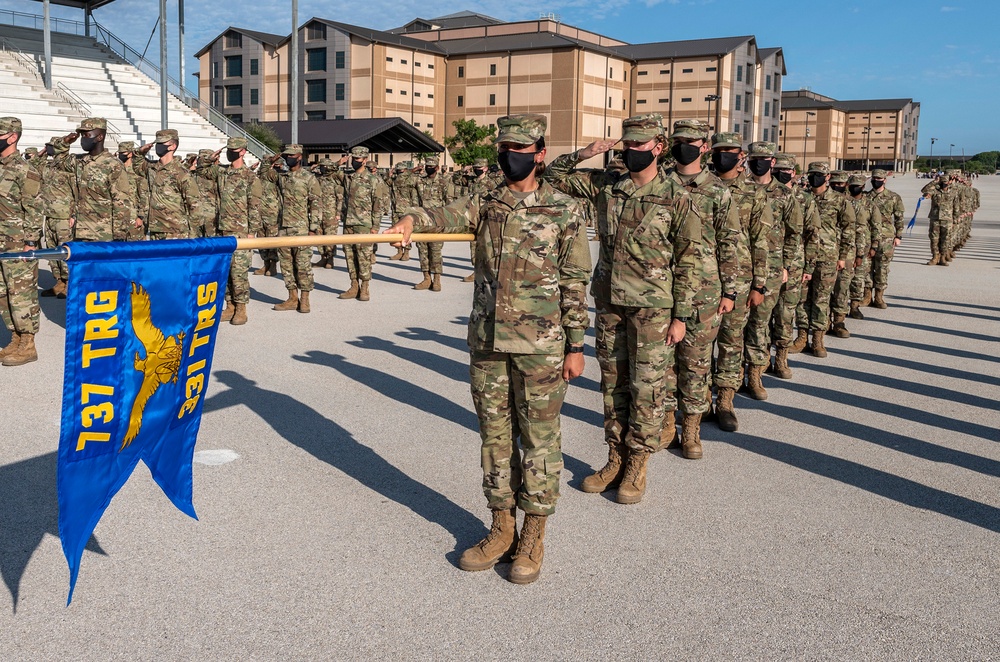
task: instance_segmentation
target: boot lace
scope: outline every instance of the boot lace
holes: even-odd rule
[[[538,538],[539,530],[539,524],[536,518],[528,516],[525,520],[521,533],[516,554],[518,556],[531,556],[534,546]]]

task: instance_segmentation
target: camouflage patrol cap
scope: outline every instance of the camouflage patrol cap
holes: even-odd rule
[[[830,170],[829,163],[824,161],[818,161],[809,163],[808,167],[807,172],[811,173],[815,172],[825,174],[830,174]]]
[[[412,169],[414,168],[414,164],[412,160],[407,160],[400,163],[404,170],[405,169]]]
[[[0,135],[11,133],[22,133],[22,124],[20,119],[16,117],[9,116],[5,117],[0,117]]]
[[[847,182],[849,186],[865,185],[867,180],[866,175],[859,173],[850,175],[848,182]]]
[[[658,113],[647,113],[632,116],[622,121],[622,140],[626,141],[647,142],[658,137],[665,134],[662,122],[662,115]]]
[[[438,156],[429,156],[424,159],[424,166],[431,166],[435,167],[439,166],[440,162]]]
[[[287,144],[283,146],[282,154],[291,155],[303,155],[303,146],[300,144]]]
[[[757,141],[750,144],[749,149],[749,158],[759,158],[763,159],[775,157],[777,150],[776,144],[772,142]]]
[[[952,177],[959,177],[962,175],[962,171],[959,169],[948,169],[946,173],[947,176]]]
[[[796,166],[796,160],[793,154],[780,152],[775,154],[776,161],[774,167],[780,169],[794,169]]]
[[[848,172],[843,170],[835,170],[830,172],[831,177],[830,180],[831,183],[846,183],[850,176]]]
[[[135,145],[134,141],[123,141],[118,144],[117,149],[117,153],[131,153],[135,151]]]
[[[871,176],[874,179],[886,179],[888,176],[888,172],[884,169],[873,169]]]
[[[60,136],[55,136],[46,144],[52,146],[55,153],[61,153],[69,151],[70,147]]]
[[[707,141],[709,136],[709,129],[706,123],[696,119],[683,119],[675,122],[673,126],[673,131],[670,136],[671,139],[678,138],[685,138],[695,140],[701,139]]]
[[[351,156],[357,158],[367,158],[370,152],[368,148],[361,146],[356,146],[351,149]]]
[[[508,142],[527,146],[533,144],[543,137],[547,128],[547,118],[541,114],[522,114],[518,115],[503,116],[497,119],[498,135],[494,142],[499,143]]]
[[[484,158],[476,158],[473,163],[473,167],[484,168],[488,167],[488,161]]]
[[[30,147],[25,150],[25,155],[30,157],[33,156],[37,155],[39,151],[39,149],[35,147]]]
[[[393,169],[396,172],[401,172],[406,169],[405,168],[404,162],[400,161],[400,162],[395,163]]]
[[[197,158],[197,154],[195,153],[187,153],[185,156],[185,160],[190,161],[191,161]]]
[[[373,171],[377,171],[378,167],[377,163],[374,161],[369,161],[365,164],[367,168],[367,169]]]
[[[232,150],[247,149],[248,144],[246,138],[241,136],[230,137],[227,141],[226,148]]]
[[[198,153],[197,160],[200,165],[207,165],[214,161],[214,150],[208,149],[201,149]]]
[[[177,130],[171,129],[164,129],[156,132],[155,137],[155,143],[166,143],[172,141],[178,141],[179,138]]]
[[[742,149],[742,139],[740,134],[736,132],[720,132],[712,135],[712,148],[737,148]]]
[[[107,122],[106,118],[96,117],[87,118],[82,121],[77,129],[77,132],[84,132],[97,129],[107,131]]]

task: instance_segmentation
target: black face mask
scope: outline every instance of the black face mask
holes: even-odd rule
[[[54,150],[54,146],[50,145],[46,145],[45,148],[45,154],[48,156],[54,156],[55,152]]]
[[[686,143],[678,142],[671,147],[671,153],[676,162],[682,165],[688,165],[696,161],[700,156],[700,147]]]
[[[852,196],[855,197],[859,196],[864,190],[864,185],[849,185],[849,191]]]
[[[712,162],[717,173],[726,173],[731,171],[738,166],[740,157],[739,153],[715,151],[712,155]]]
[[[483,168],[474,168],[473,171],[474,175],[478,177],[484,174],[487,171]]]
[[[433,176],[437,171],[437,167],[433,166],[425,166],[425,172],[427,176]]]
[[[832,183],[830,186],[832,189],[838,192],[845,192],[847,187],[846,183]]]
[[[240,157],[239,151],[235,150],[227,149],[226,156],[227,160],[231,163],[238,160]]]
[[[158,143],[155,147],[155,152],[157,156],[161,158],[167,154],[169,150],[168,146],[164,143]],[[86,147],[83,148],[86,149]]]
[[[651,165],[656,160],[652,150],[646,150],[624,149],[622,156],[622,160],[628,171],[634,173],[643,171]]]
[[[97,144],[96,138],[87,136],[82,136],[80,144],[82,149],[86,152],[91,152]]]
[[[356,172],[362,169],[364,165],[364,161],[356,160],[352,160],[351,164],[354,171]]]
[[[119,153],[118,156],[119,160],[123,163],[127,163],[130,157],[130,154],[126,153]]]
[[[499,153],[498,160],[499,167],[509,181],[520,182],[527,178],[534,170],[536,165],[534,159],[536,152],[525,153],[509,151]]]
[[[793,174],[791,171],[783,170],[774,170],[772,174],[780,183],[785,184],[789,183],[792,180]]]
[[[880,180],[872,179],[871,182],[873,190],[877,190],[881,188],[884,184],[884,180]]]
[[[826,181],[826,175],[822,173],[808,173],[808,182],[811,188],[819,188],[823,186]]]
[[[771,169],[772,165],[769,159],[753,159],[749,161],[749,169],[754,175],[759,177],[763,176]]]
[[[289,169],[296,167],[300,161],[300,157],[296,155],[287,155],[283,157],[286,165]]]

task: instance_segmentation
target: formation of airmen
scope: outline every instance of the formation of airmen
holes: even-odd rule
[[[979,190],[971,186],[968,179],[960,169],[950,169],[922,188],[921,194],[932,203],[929,215],[929,236],[932,258],[925,264],[932,265],[948,266],[958,250],[962,249],[971,233],[971,225],[974,214],[980,206],[980,195]]]

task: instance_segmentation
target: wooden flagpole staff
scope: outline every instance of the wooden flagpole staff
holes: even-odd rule
[[[268,249],[290,247],[345,245],[386,244],[402,242],[403,234],[359,234],[357,235],[314,235],[244,238],[237,239],[237,250]],[[447,234],[413,233],[410,238],[410,243],[421,242],[470,242],[476,239],[475,234]]]

